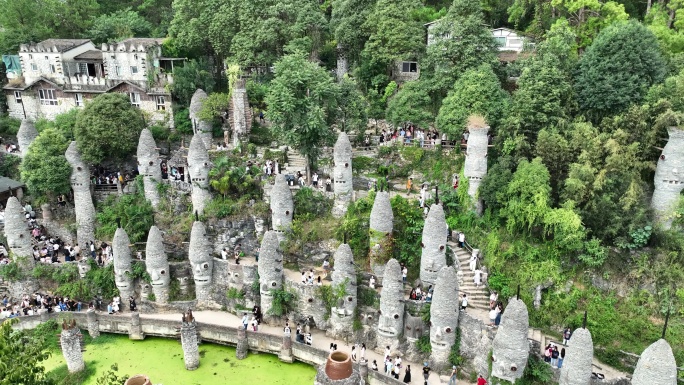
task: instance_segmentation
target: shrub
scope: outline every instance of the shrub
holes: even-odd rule
[[[289,290],[286,288],[281,289],[274,289],[270,290],[272,297],[272,306],[268,313],[271,315],[280,317],[285,315],[289,313],[294,310],[297,297],[295,290]]]
[[[431,353],[432,349],[429,335],[424,335],[417,339],[415,343],[417,350],[423,353],[427,354]]]
[[[333,201],[320,192],[308,187],[303,187],[297,191],[294,197],[294,203],[296,208],[295,213],[295,219],[304,220],[313,220],[314,218],[327,216],[332,208]]]

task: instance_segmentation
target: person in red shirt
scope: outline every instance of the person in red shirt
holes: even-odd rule
[[[481,376],[483,375],[480,375],[478,376],[477,385],[486,385],[488,382]]]

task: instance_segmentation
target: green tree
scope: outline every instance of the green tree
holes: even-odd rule
[[[488,124],[496,127],[508,106],[508,95],[501,87],[498,79],[489,64],[484,64],[476,69],[471,69],[465,72],[456,82],[447,97],[443,101],[436,119],[436,124],[440,131],[447,133],[452,138],[459,136],[464,129],[469,116],[475,114],[484,116]]]
[[[49,128],[41,133],[31,144],[20,166],[22,179],[26,184],[32,194],[38,197],[44,198],[49,201],[61,194],[65,194],[69,192],[71,187],[70,184],[71,168],[64,155],[69,143],[57,130]]]
[[[87,34],[96,44],[121,40],[132,37],[149,37],[153,28],[152,24],[136,12],[130,9],[120,10],[111,14],[98,16],[94,21],[92,26]]]
[[[201,58],[196,60],[194,59],[189,61],[182,66],[175,67],[173,73],[174,82],[171,86],[171,92],[181,105],[185,106],[189,106],[192,97],[194,93],[198,88],[202,89],[209,94],[213,92],[215,87],[215,80],[211,72],[210,63],[205,59]]]
[[[315,164],[320,152],[320,147],[331,144],[335,136],[329,126],[334,120],[337,108],[338,87],[327,71],[316,64],[309,61],[301,54],[294,54],[285,56],[275,64],[275,75],[266,98],[269,119],[272,123],[273,132],[287,143],[295,148],[307,158],[309,169],[311,165]]]
[[[520,162],[507,188],[508,198],[500,212],[502,217],[506,219],[506,227],[511,232],[515,230],[531,232],[535,227],[544,225],[544,220],[550,208],[550,194],[551,190],[549,173],[539,157],[530,162],[524,159]]]
[[[568,169],[570,162],[574,161],[574,152],[567,140],[558,130],[553,129],[542,129],[539,133],[534,148],[534,155],[540,158],[549,171],[553,197],[556,201],[560,193],[560,188],[567,177]]]
[[[368,103],[358,88],[356,82],[351,78],[345,77],[339,84],[339,93],[337,119],[337,125],[340,130],[344,132],[357,131],[365,131],[367,123],[367,117]]]
[[[332,3],[332,10],[330,22],[331,31],[333,36],[343,53],[347,58],[352,63],[357,61],[366,41],[369,36],[366,31],[362,27],[373,10],[377,0],[334,0]]]
[[[136,150],[140,133],[145,126],[144,118],[140,110],[132,106],[127,96],[119,93],[107,93],[97,97],[87,104],[77,118],[75,129],[75,138],[82,156],[85,161],[98,164],[106,160],[112,160],[119,163],[126,161]]]
[[[14,330],[11,326],[19,321],[15,319],[6,320],[0,324],[0,358],[0,384],[5,385],[54,385],[53,381],[46,377],[44,368],[42,362],[48,359],[50,354],[47,348],[47,343],[43,336],[32,335],[26,331]]]
[[[426,129],[433,122],[434,118],[432,101],[429,95],[429,91],[424,81],[417,80],[404,83],[396,94],[389,100],[386,112],[386,119],[394,125],[402,125],[410,122]]]
[[[219,2],[212,0],[174,0],[173,5],[173,17],[169,29],[169,33],[180,47],[187,50],[197,51],[217,57],[216,63],[221,63],[223,58],[229,54],[232,39],[238,28],[235,18],[239,18],[236,1],[228,0]]]
[[[665,74],[665,64],[660,51],[656,37],[643,25],[635,21],[614,23],[602,31],[580,59],[575,86],[580,107],[593,119],[597,120],[606,116],[624,111],[632,104],[641,102],[649,88],[663,79]]]

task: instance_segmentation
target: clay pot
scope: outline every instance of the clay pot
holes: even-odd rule
[[[144,375],[136,375],[132,377],[131,377],[126,381],[124,385],[152,385],[152,383],[148,377]]]
[[[353,368],[352,363],[350,356],[346,353],[339,351],[333,351],[327,359],[325,370],[327,376],[332,380],[340,380],[348,378],[352,375]]]

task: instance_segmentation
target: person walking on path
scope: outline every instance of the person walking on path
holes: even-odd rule
[[[410,365],[407,365],[406,369],[405,370],[405,374],[403,380],[404,383],[410,383],[411,381],[411,372]]]
[[[479,375],[477,381],[477,385],[486,385],[488,382],[484,379],[482,375]]]
[[[449,385],[456,385],[457,381],[457,368],[454,364],[454,366],[452,366],[452,370],[449,381]]]
[[[474,272],[476,270],[477,266],[477,262],[478,258],[476,254],[474,253],[472,253],[469,262],[469,267],[470,271]],[[460,236],[459,237],[460,239]]]
[[[365,356],[366,350],[366,346],[363,342],[360,351],[360,358],[362,362],[365,362],[366,360]]]
[[[407,191],[407,195],[410,195],[412,191],[413,183],[413,178],[411,177],[409,177],[407,181],[406,187]]]
[[[249,320],[247,314],[248,313],[243,313],[242,322],[244,330],[248,330],[247,329],[249,323]]]
[[[423,372],[423,376],[425,381],[427,382],[431,369],[430,367],[429,367],[427,362],[425,362],[422,370]]]
[[[565,348],[562,348],[559,355],[558,364],[558,369],[561,369],[562,367],[565,355]]]
[[[566,327],[563,333],[563,345],[566,346],[567,346],[572,334],[572,332],[570,328],[568,327]]]
[[[356,362],[357,359],[356,354],[356,346],[354,345],[352,345],[351,354],[352,361]]]
[[[462,232],[460,232],[458,236],[459,247],[462,248],[464,247],[465,239],[465,234]]]
[[[464,293],[462,296],[461,305],[461,311],[463,311],[465,312],[468,305],[467,294]]]

